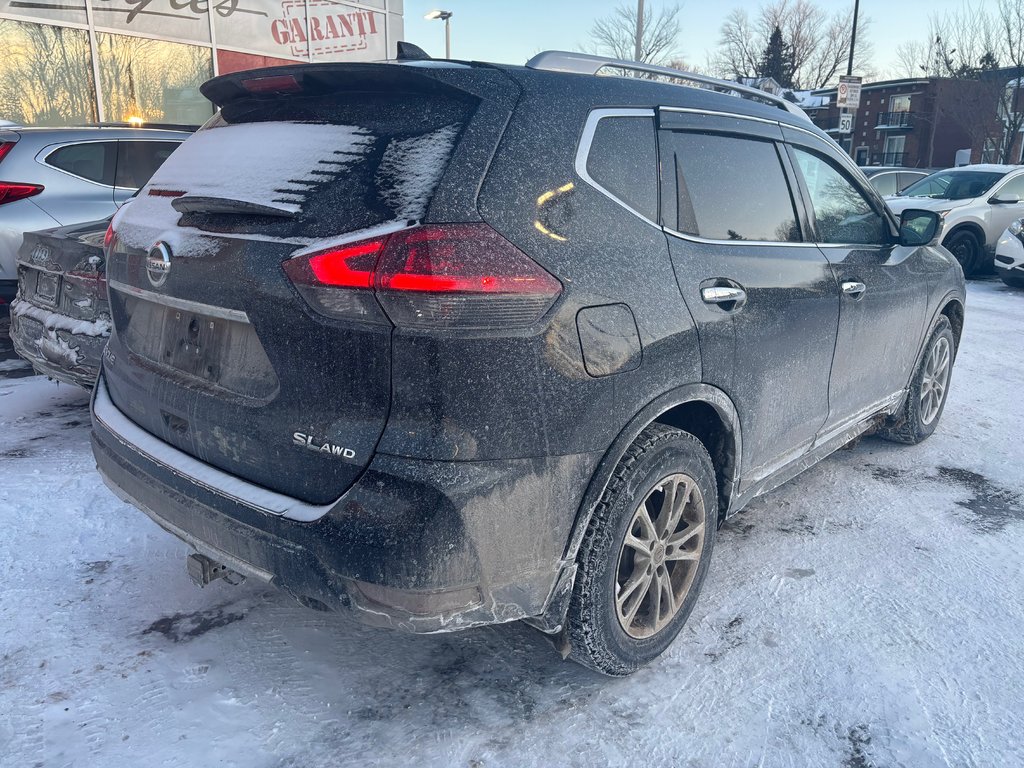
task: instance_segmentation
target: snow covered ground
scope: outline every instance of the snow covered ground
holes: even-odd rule
[[[11,766],[491,766],[650,764],[680,766],[1024,766],[1024,456],[1020,433],[1024,371],[1024,293],[986,282],[970,284],[966,331],[944,419],[936,435],[920,447],[905,448],[870,439],[831,458],[755,504],[723,529],[705,590],[688,626],[664,658],[627,680],[604,679],[560,659],[542,637],[525,626],[510,625],[445,636],[416,637],[363,628],[299,607],[288,596],[253,585],[193,588],[184,571],[186,548],[108,492],[95,474],[88,443],[87,393],[0,366],[0,765]]]

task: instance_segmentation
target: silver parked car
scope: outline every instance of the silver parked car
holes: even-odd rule
[[[16,255],[22,244],[24,233],[107,218],[140,187],[144,185],[164,160],[190,133],[183,131],[143,128],[88,127],[76,128],[36,128],[0,127],[0,305],[11,302],[17,290]]]

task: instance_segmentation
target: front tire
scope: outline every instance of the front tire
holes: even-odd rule
[[[943,244],[960,264],[965,277],[973,276],[979,270],[982,256],[982,246],[977,237],[971,232],[967,230],[961,230],[952,234]]]
[[[626,676],[660,655],[677,636],[695,604],[710,563],[717,525],[718,509],[714,467],[702,443],[690,434],[657,423],[647,426],[623,455],[590,521],[577,560],[579,569],[568,613],[566,630],[572,660],[609,676]]]
[[[923,356],[914,375],[905,401],[900,411],[877,434],[885,439],[906,444],[916,444],[922,442],[935,431],[945,406],[956,348],[951,326],[947,317],[941,315],[933,329]]]

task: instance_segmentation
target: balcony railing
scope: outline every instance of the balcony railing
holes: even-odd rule
[[[888,153],[882,152],[872,154],[872,165],[877,165],[895,167],[902,167],[904,163],[904,159],[905,153]]]
[[[875,129],[911,129],[914,125],[914,112],[880,112],[877,116]]]

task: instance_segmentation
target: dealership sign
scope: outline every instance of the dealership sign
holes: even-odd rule
[[[214,37],[218,47],[284,58],[306,59],[310,54],[317,60],[370,60],[387,58],[386,17],[384,13],[329,0],[90,0],[94,29],[103,32],[126,32],[187,43],[210,45]],[[84,0],[0,0],[0,18],[85,26],[89,22]],[[372,5],[384,5],[377,0]]]
[[[351,9],[329,0],[285,0],[280,3],[283,15],[270,23],[271,38],[279,45],[289,45],[292,57],[304,56],[309,48],[315,57],[361,52],[374,54],[375,58],[386,58],[385,34],[382,15],[369,11]]]

